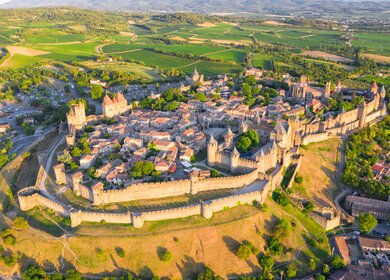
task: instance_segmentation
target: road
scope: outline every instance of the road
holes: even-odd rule
[[[13,146],[10,151],[11,153],[15,153],[17,155],[21,154],[25,149],[25,148],[29,146],[34,142],[41,138],[42,138],[56,128],[55,127],[54,125],[51,125],[33,135],[29,136],[22,135],[15,137],[17,138],[12,139],[13,145]]]
[[[36,183],[37,188],[38,187],[42,194],[43,194],[47,197],[61,204],[56,198],[47,191],[45,184],[48,174],[49,171],[51,167],[53,158],[56,151],[59,145],[61,145],[65,139],[65,133],[60,133],[57,137],[53,142],[50,147],[43,160],[42,164],[45,172],[44,171],[41,177],[39,173],[37,179],[40,177],[40,181]]]

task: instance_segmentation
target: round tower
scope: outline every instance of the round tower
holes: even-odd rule
[[[202,217],[207,218],[205,219],[210,219],[212,217],[213,213],[212,206],[211,207],[211,202],[201,202],[201,213]]]
[[[137,228],[141,228],[144,224],[144,220],[142,216],[142,213],[131,213],[131,221],[134,227]]]

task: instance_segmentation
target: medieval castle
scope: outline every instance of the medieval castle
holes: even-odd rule
[[[75,227],[84,221],[95,222],[105,221],[109,223],[131,223],[135,227],[141,227],[145,221],[152,221],[185,217],[192,215],[201,215],[206,218],[210,218],[213,212],[219,211],[225,208],[256,201],[263,204],[269,192],[279,185],[282,179],[283,167],[300,162],[299,149],[300,145],[345,135],[350,132],[360,129],[382,118],[387,115],[384,88],[379,90],[375,83],[371,88],[368,102],[363,101],[357,108],[350,111],[342,111],[335,117],[330,113],[326,119],[313,118],[308,121],[306,119],[300,120],[297,116],[284,119],[277,120],[276,125],[265,121],[260,117],[259,113],[253,114],[236,115],[230,119],[238,129],[238,134],[233,133],[229,126],[224,126],[225,132],[222,137],[216,137],[211,133],[205,147],[207,151],[207,165],[211,167],[220,167],[224,170],[229,170],[232,176],[216,178],[204,178],[193,176],[187,179],[151,183],[137,182],[115,189],[106,189],[103,183],[99,181],[89,186],[83,183],[83,173],[79,171],[73,173],[65,171],[65,164],[59,164],[54,167],[57,184],[67,184],[76,195],[86,198],[94,205],[123,202],[142,199],[154,199],[221,189],[238,189],[243,190],[233,195],[180,207],[153,211],[116,213],[112,212],[100,212],[85,210],[80,210],[75,206],[65,206],[44,196],[35,186],[21,190],[18,194],[19,203],[22,210],[26,211],[38,205],[43,205],[71,218],[71,225]],[[77,131],[81,130],[90,122],[102,117],[109,118],[121,115],[130,109],[124,96],[119,93],[112,98],[106,95],[102,103],[103,111],[103,116],[96,116],[86,117],[83,103],[72,105],[67,117],[69,133],[66,138],[68,145],[74,145]],[[235,146],[236,136],[250,129],[255,130],[259,135],[261,147],[252,154],[241,156]],[[217,113],[210,113],[216,117],[208,118],[197,116],[198,124],[203,120],[207,119],[207,125],[202,122],[201,126],[220,126],[223,122]],[[292,95],[306,95],[309,89],[299,91],[299,87],[307,87],[303,84],[292,88]],[[195,71],[191,82],[204,82],[203,77]],[[330,88],[327,83],[323,97],[329,95]]]

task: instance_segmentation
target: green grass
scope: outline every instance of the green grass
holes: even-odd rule
[[[34,56],[36,57],[27,56],[19,54],[16,54],[12,56],[12,57],[4,66],[4,68],[17,68],[31,65],[45,61],[47,61],[42,57],[44,56]]]
[[[260,68],[266,70],[272,70],[272,62],[274,59],[273,55],[255,53],[253,56],[252,65],[256,68]]]
[[[232,50],[227,50],[216,53],[211,54],[204,56],[207,57],[215,59],[220,59],[224,61],[229,61],[239,63],[244,63],[245,61],[245,52],[244,50],[240,50],[230,49]]]
[[[390,55],[390,38],[387,34],[379,33],[359,33],[355,34],[355,39],[352,43],[356,46],[359,46],[367,48],[369,53],[381,54],[386,55]]]
[[[39,46],[35,48],[45,51],[50,52],[50,54],[42,55],[41,57],[49,58],[50,59],[59,61],[68,62],[88,60],[94,59],[96,55],[95,52],[95,48],[98,44],[96,41],[91,43],[69,44],[50,45],[44,46]]]

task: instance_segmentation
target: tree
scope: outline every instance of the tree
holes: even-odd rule
[[[247,152],[252,145],[252,142],[249,137],[243,136],[238,140],[237,145],[237,149],[241,151],[242,152]]]
[[[286,206],[288,203],[289,202],[287,197],[283,194],[279,191],[281,190],[276,190],[272,193],[272,197],[275,202],[283,206]]]
[[[22,217],[16,217],[13,222],[13,223],[15,227],[15,228],[20,229],[24,229],[28,228],[29,224],[28,224],[27,220],[26,220]]]
[[[71,152],[72,156],[77,157],[81,156],[82,152],[80,148],[76,146],[72,148]]]
[[[370,232],[376,227],[377,223],[377,222],[376,218],[369,213],[360,213],[357,220],[358,222],[359,230],[364,233],[366,233]]]
[[[270,256],[264,255],[260,258],[259,263],[262,267],[264,271],[268,271],[268,272],[272,271],[272,269],[274,265],[274,259]]]
[[[206,102],[207,98],[206,100],[206,95],[204,93],[200,92],[195,94],[195,99],[200,101],[202,102]]]
[[[248,246],[244,244],[240,244],[236,252],[237,257],[241,259],[248,259],[250,257],[251,251],[250,247],[248,247]]]
[[[328,264],[325,264],[322,271],[323,274],[328,275],[330,273],[330,269]]]
[[[38,280],[47,279],[46,273],[45,272],[42,267],[31,265],[22,273],[22,279],[25,280]]]
[[[293,278],[297,276],[297,267],[293,264],[291,264],[287,266],[286,270],[286,274],[288,278]]]
[[[311,271],[315,271],[317,268],[317,263],[315,259],[311,258],[309,261],[309,268]]]
[[[304,204],[304,207],[303,212],[306,213],[312,212],[314,209],[314,204],[312,202],[308,201]]]
[[[316,276],[315,274],[315,280],[326,280],[326,277],[325,276],[321,274],[317,274]]]
[[[197,277],[197,280],[223,280],[223,278],[215,274],[210,268],[206,267],[204,272],[200,273]]]
[[[81,280],[82,278],[80,273],[75,270],[71,269],[66,271],[65,280]]]
[[[100,85],[92,85],[90,93],[91,98],[94,100],[102,98],[104,91],[103,87]]]
[[[338,255],[335,255],[332,259],[331,266],[336,269],[340,269],[344,267],[346,264],[344,260]]]
[[[294,182],[298,184],[301,184],[303,181],[303,177],[299,175],[296,175],[294,179]]]
[[[161,261],[166,262],[170,261],[172,258],[172,254],[165,248],[161,248],[158,253],[158,256]]]
[[[219,177],[221,176],[219,171],[215,169],[212,168],[210,171],[210,175],[212,178]]]
[[[272,255],[280,255],[283,251],[283,246],[279,239],[275,237],[272,237],[269,241],[268,243],[270,251],[271,251]]]
[[[22,126],[24,133],[29,136],[32,135],[36,134],[35,133],[35,131],[34,127],[33,127],[26,123],[23,123]]]

